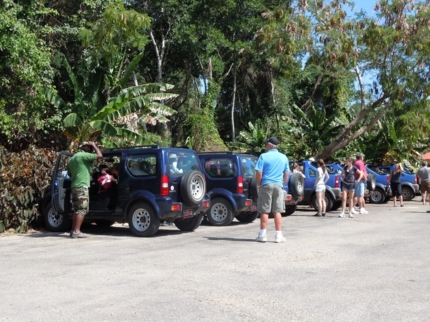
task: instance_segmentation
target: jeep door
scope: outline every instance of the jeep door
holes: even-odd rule
[[[72,212],[71,197],[71,179],[68,173],[68,162],[73,155],[72,153],[66,152],[61,152],[58,157],[55,165],[52,177],[51,186],[51,197],[53,209],[57,212]]]

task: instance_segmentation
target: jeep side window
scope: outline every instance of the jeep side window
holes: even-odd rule
[[[157,164],[157,158],[155,154],[150,154],[148,155],[130,155],[127,159],[126,166],[129,172],[134,176],[152,176],[156,174]]]
[[[181,152],[173,151],[168,154],[169,165],[169,169],[170,173],[178,176],[182,176],[189,171],[196,170],[200,171],[200,167],[198,158],[197,158],[195,153],[191,152]]]
[[[309,177],[316,177],[316,171],[310,168],[309,169]]]
[[[247,177],[251,177],[254,175],[255,171],[255,167],[257,162],[257,158],[255,157],[245,157],[241,156],[240,158],[241,162],[242,170],[244,176]]]

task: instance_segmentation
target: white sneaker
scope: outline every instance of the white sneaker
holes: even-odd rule
[[[343,212],[342,211],[340,215],[339,213],[339,217],[341,218],[345,217],[345,213]]]
[[[354,214],[352,215],[357,214],[359,213],[353,208],[350,212],[350,214]]]
[[[276,236],[275,237],[275,243],[282,243],[286,242],[286,240],[282,235],[278,235]]]
[[[361,208],[359,212],[361,214],[368,214],[368,210],[367,212],[364,208]]]
[[[267,237],[266,236],[262,236],[258,235],[258,237],[256,239],[257,242],[260,242],[265,243],[267,241]]]
[[[353,213],[351,211],[349,214],[349,218],[354,218]]]

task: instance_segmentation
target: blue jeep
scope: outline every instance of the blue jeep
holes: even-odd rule
[[[253,222],[259,215],[256,209],[256,203],[258,196],[258,190],[256,185],[255,172],[255,168],[258,158],[252,155],[229,152],[205,152],[199,153],[200,161],[206,177],[207,192],[211,199],[211,206],[207,214],[208,221],[213,225],[230,225],[234,218],[241,222]],[[286,187],[287,193],[285,202],[286,204],[286,211],[285,215],[291,215],[296,209],[296,203],[301,197],[300,189],[302,185],[298,175],[292,176],[290,173],[289,182]],[[287,192],[292,190],[292,194]],[[292,187],[293,183],[297,186]]]
[[[417,182],[417,179],[413,171],[406,167],[404,167],[404,171],[401,175],[401,180],[403,200],[408,201],[412,200],[416,195],[420,194],[419,186]],[[392,165],[382,166],[367,166],[371,169],[384,173],[388,175],[394,170],[395,166],[393,163]]]
[[[391,188],[390,183],[388,179],[388,175],[384,172],[374,168],[373,169],[366,166],[366,171],[367,169],[368,174],[373,174],[375,178],[376,182],[375,190],[370,192],[369,201],[372,203],[379,204],[386,203],[390,200],[391,196]]]
[[[315,161],[305,160],[295,162],[291,162],[290,165],[291,167],[293,163],[298,163],[301,172],[305,175],[304,184],[304,195],[303,200],[299,203],[304,204],[310,204],[316,209],[318,208],[317,203],[315,191],[315,183],[318,174],[317,169],[317,164]],[[341,198],[340,179],[340,175],[337,170],[336,165],[329,164],[325,166],[330,177],[326,184],[327,188],[325,194],[327,206],[326,207],[326,211],[337,210],[341,205],[342,200]]]
[[[175,223],[176,227],[184,231],[192,231],[199,227],[204,213],[210,208],[210,197],[205,193],[206,185],[196,151],[184,148],[164,148],[155,145],[110,149],[103,151],[103,158],[95,162],[90,190],[90,208],[85,220],[94,222],[98,225],[109,226],[115,222],[127,222],[133,234],[140,237],[152,236],[158,231],[161,220]],[[46,192],[44,197],[39,203],[39,209],[43,214],[46,228],[51,231],[66,231],[70,229],[73,212],[71,201],[71,179],[64,173],[67,168],[68,161],[74,154],[66,152],[61,152],[57,160],[52,179],[51,187]],[[104,168],[114,164],[119,164],[119,172],[118,183],[105,191],[98,186],[99,167],[102,163]]]

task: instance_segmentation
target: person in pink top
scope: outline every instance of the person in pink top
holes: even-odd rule
[[[364,206],[365,204],[364,195],[366,186],[367,178],[367,172],[364,164],[363,155],[359,153],[359,154],[356,155],[356,160],[354,164],[355,167],[363,173],[363,174],[360,181],[360,176],[358,172],[355,175],[356,180],[355,197],[355,204],[358,203],[359,211],[360,214],[365,214],[369,213],[365,210]]]

